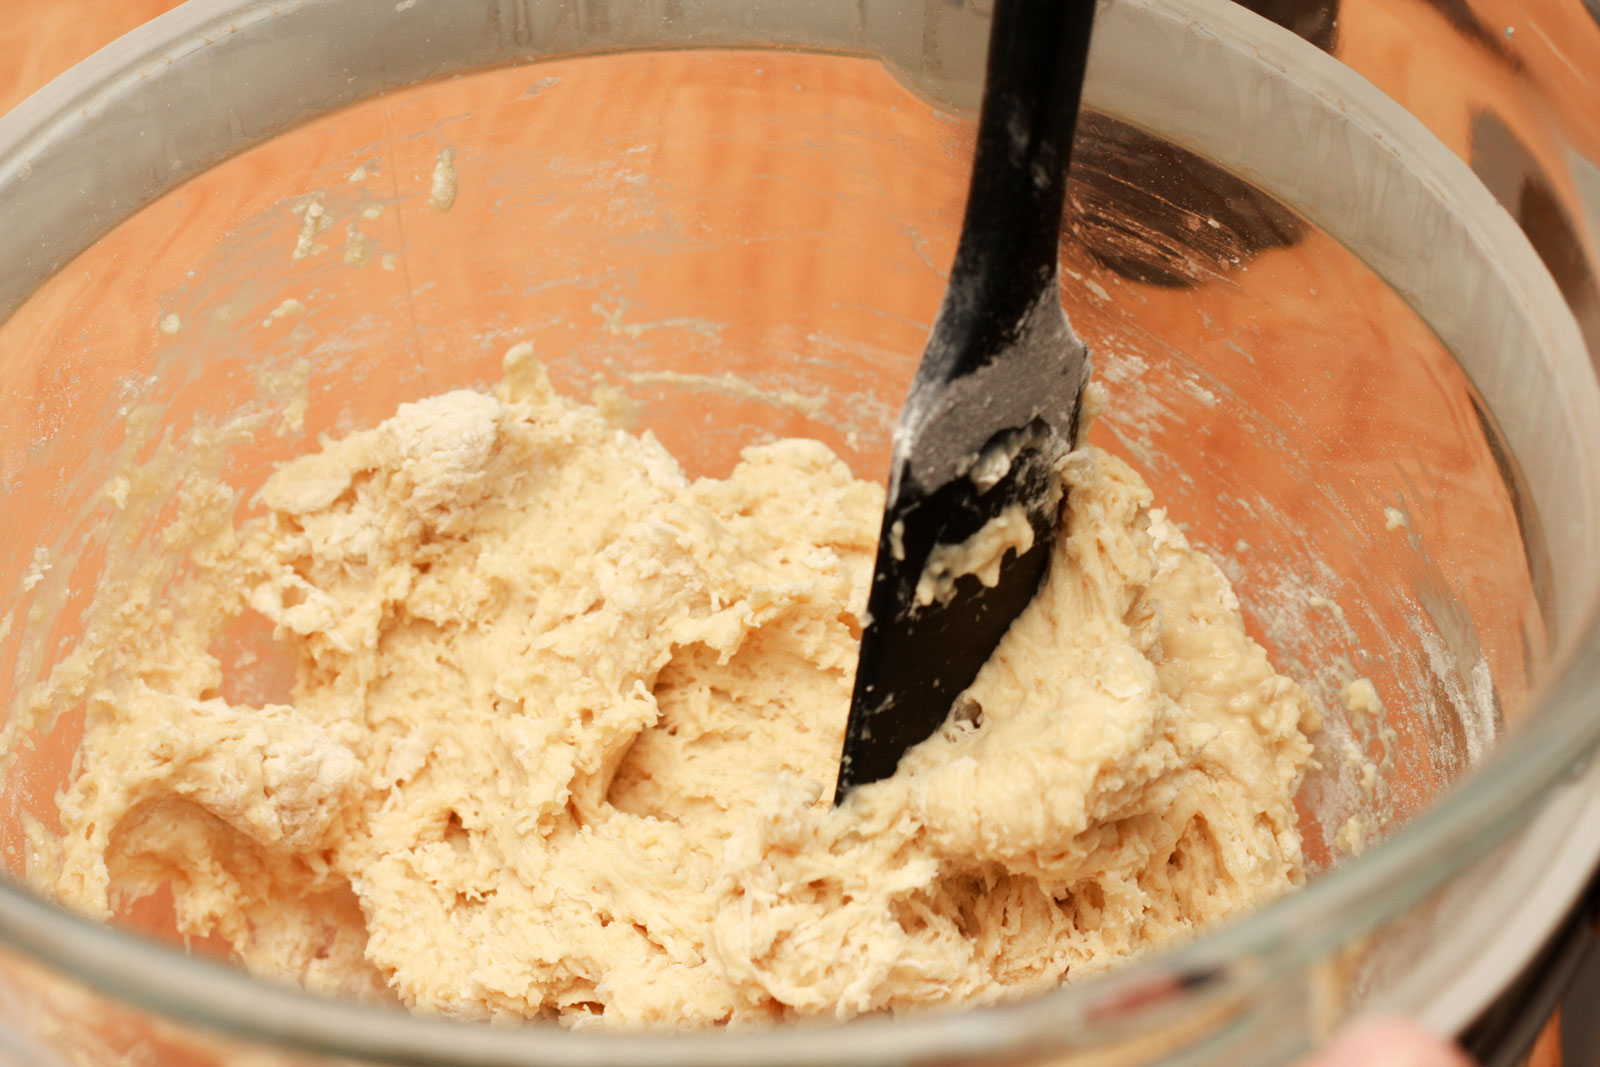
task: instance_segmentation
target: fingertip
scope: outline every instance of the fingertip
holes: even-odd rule
[[[1376,1019],[1358,1023],[1339,1035],[1332,1044],[1311,1061],[1306,1067],[1472,1067],[1470,1061],[1451,1044],[1413,1022],[1401,1019]]]

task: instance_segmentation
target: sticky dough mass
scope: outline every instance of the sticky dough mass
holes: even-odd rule
[[[814,440],[751,447],[728,478],[691,481],[655,439],[618,430],[598,409],[555,396],[542,369],[519,347],[492,395],[462,390],[428,399],[278,469],[258,495],[264,515],[190,540],[183,581],[130,601],[87,637],[96,676],[77,776],[59,802],[64,833],[52,878],[57,896],[94,916],[170,883],[182,932],[223,936],[250,970],[324,991],[400,1001],[418,1010],[470,1018],[557,1017],[569,1024],[698,1027],[988,1002],[1048,989],[1262,903],[1302,878],[1293,796],[1310,757],[1311,704],[1245,633],[1236,599],[1216,565],[1186,542],[1127,464],[1088,447],[1060,467],[1070,502],[1047,584],[970,689],[966,713],[908,755],[896,776],[829,805],[884,495]],[[296,669],[291,698],[257,707],[229,701],[216,646],[259,613]]]

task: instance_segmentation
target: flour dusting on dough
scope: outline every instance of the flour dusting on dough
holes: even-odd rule
[[[79,773],[59,798],[63,839],[40,868],[64,903],[103,919],[122,901],[170,886],[182,933],[225,936],[244,965],[259,974],[464,1019],[556,1018],[569,1025],[669,1027],[745,1024],[994,1001],[1047,990],[1266,902],[1303,877],[1293,795],[1308,764],[1315,711],[1246,634],[1226,579],[1160,512],[1130,466],[1090,447],[1069,455],[1060,472],[1069,505],[1046,583],[963,699],[960,721],[908,754],[898,774],[830,804],[884,495],[814,440],[750,447],[728,478],[691,480],[652,436],[626,434],[595,409],[557,396],[528,346],[518,345],[492,394],[460,391],[401,406],[393,418],[282,465],[257,493],[259,516],[232,527],[236,496],[223,486],[190,486],[165,537],[188,552],[186,566],[155,568],[95,606],[85,645],[33,706],[80,702],[87,712]],[[298,673],[291,693],[257,705],[230,702],[217,638],[241,615],[267,622]]]

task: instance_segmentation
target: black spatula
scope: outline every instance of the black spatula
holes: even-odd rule
[[[1051,464],[1071,447],[1089,364],[1087,349],[1074,335],[1058,300],[1057,252],[1066,179],[1094,12],[1094,0],[995,0],[973,175],[954,265],[936,322],[897,427],[889,488],[835,798],[893,773],[903,753],[938,730],[1016,616],[1028,605],[1044,576],[1062,502]],[[976,560],[961,548],[987,527],[1016,545],[994,572],[962,573]]]

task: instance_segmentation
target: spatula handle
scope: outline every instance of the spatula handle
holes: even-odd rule
[[[1066,180],[1092,28],[1095,0],[995,0],[984,92],[977,137],[976,156],[963,225],[947,293],[952,296],[940,310],[941,327],[952,343],[942,345],[944,360],[924,360],[918,375],[949,381],[978,369],[1007,341],[1047,287],[1056,284],[1056,262]]]

